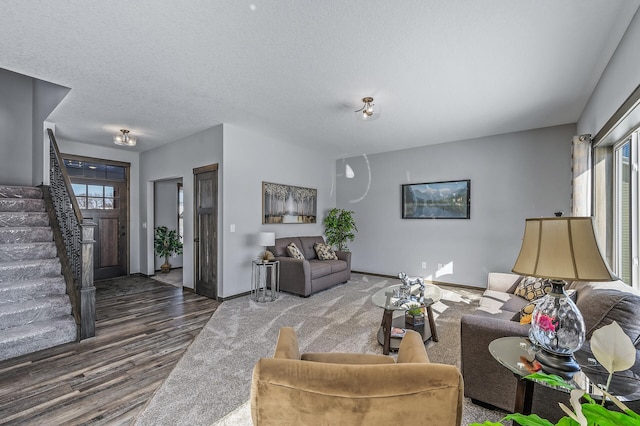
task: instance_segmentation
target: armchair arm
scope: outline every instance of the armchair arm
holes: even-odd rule
[[[407,330],[401,341],[398,351],[397,363],[430,363],[422,338],[419,333],[412,330]]]
[[[280,327],[279,334],[274,354],[274,358],[296,359],[300,359],[299,347],[295,330],[291,327]]]
[[[343,260],[347,262],[348,270],[351,270],[351,252],[344,251],[340,251],[336,250],[335,252],[339,260]]]
[[[309,262],[306,260],[297,259],[290,257],[280,256],[275,258],[280,262],[280,276],[279,278],[280,290],[306,296],[310,295],[311,289],[311,276]]]

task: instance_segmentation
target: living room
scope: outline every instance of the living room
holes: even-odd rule
[[[182,178],[185,197],[185,241],[193,241],[193,169],[212,164],[219,164],[218,221],[218,296],[224,300],[249,292],[251,281],[251,262],[259,251],[254,238],[261,231],[275,232],[277,236],[320,235],[324,230],[320,219],[316,224],[262,225],[262,181],[267,181],[318,189],[318,218],[334,207],[354,210],[359,232],[351,245],[353,270],[393,276],[401,271],[447,283],[484,288],[489,271],[511,271],[520,246],[525,218],[571,213],[571,138],[576,135],[590,134],[595,137],[640,83],[636,70],[640,64],[636,49],[640,41],[640,19],[637,2],[619,2],[599,21],[589,12],[590,25],[581,28],[581,22],[566,25],[566,32],[597,32],[601,38],[593,41],[593,49],[604,56],[597,61],[591,51],[574,52],[571,61],[580,62],[582,54],[588,54],[592,68],[581,75],[583,85],[590,90],[572,92],[573,98],[559,99],[549,95],[548,102],[521,108],[522,95],[517,89],[494,100],[486,95],[486,104],[504,103],[498,121],[509,123],[493,134],[480,104],[465,106],[468,93],[450,90],[452,104],[461,104],[451,126],[432,137],[428,126],[436,126],[438,105],[427,108],[418,130],[407,128],[405,134],[383,131],[379,125],[398,117],[393,108],[391,90],[380,90],[376,100],[383,109],[380,119],[370,123],[354,121],[353,113],[362,97],[374,94],[379,84],[367,75],[353,106],[332,112],[340,127],[352,125],[340,140],[332,140],[333,133],[327,133],[327,147],[316,142],[326,137],[314,128],[305,139],[289,133],[287,127],[303,127],[294,120],[313,111],[314,98],[304,99],[299,109],[283,106],[279,97],[274,106],[289,113],[291,121],[278,121],[266,130],[258,125],[263,117],[244,125],[241,109],[229,112],[204,127],[200,120],[191,132],[166,136],[159,144],[144,145],[145,133],[139,135],[140,150],[116,149],[110,140],[117,130],[116,123],[129,123],[154,135],[153,124],[132,122],[132,118],[119,115],[77,125],[100,128],[101,140],[73,131],[74,124],[54,116],[73,104],[76,89],[63,74],[52,75],[39,63],[32,66],[25,56],[41,54],[37,48],[19,41],[29,30],[16,28],[31,15],[21,6],[2,5],[2,56],[0,82],[26,89],[0,100],[3,109],[13,109],[17,98],[25,100],[27,120],[2,120],[6,138],[0,148],[0,183],[35,185],[42,183],[42,130],[32,119],[40,109],[34,102],[33,78],[72,89],[52,106],[48,124],[55,129],[62,153],[126,162],[131,164],[129,243],[129,274],[153,275],[154,182]],[[402,220],[401,215],[401,184],[463,179],[471,180],[471,220]],[[183,78],[189,79],[189,70],[197,60],[187,55],[163,65],[168,86]],[[524,53],[513,60],[529,59],[533,73],[555,74],[562,83],[572,78],[550,61],[542,62]],[[184,244],[183,286],[193,289],[194,280],[194,249],[192,244]],[[210,113],[191,109],[184,103],[175,103],[175,122]],[[111,89],[127,104],[137,95],[151,103],[160,95]],[[318,79],[306,84],[334,94],[333,104],[341,104],[345,88],[329,89]],[[407,96],[400,102],[418,110],[429,96]],[[83,23],[78,31],[62,41],[73,44],[83,32],[91,33],[90,25]],[[532,127],[520,124],[536,114],[542,124]],[[375,74],[376,62],[362,66],[362,74]],[[339,145],[356,136],[360,145],[344,148]],[[176,90],[170,89],[159,103],[171,103]],[[123,61],[136,61],[136,56],[124,55]],[[581,14],[585,6],[570,2]],[[114,61],[105,61],[105,75]],[[383,149],[376,133],[384,134]],[[345,172],[347,164],[354,174],[350,178]],[[303,74],[306,69],[294,69],[290,72]],[[546,90],[551,93],[558,88],[552,84]],[[249,97],[242,102],[245,107],[253,101]],[[267,5],[256,4],[256,13]],[[52,12],[43,6],[42,16]],[[144,108],[136,104],[126,111]],[[465,132],[453,132],[458,124]],[[94,48],[84,47],[78,55]],[[200,92],[190,93],[197,100]],[[332,123],[321,121],[327,129]],[[602,36],[613,32],[612,39]],[[33,21],[46,20],[39,15]],[[542,25],[535,30],[544,33]],[[397,80],[404,78],[399,70]]]

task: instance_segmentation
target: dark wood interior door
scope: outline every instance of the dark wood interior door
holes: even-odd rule
[[[194,177],[195,227],[194,231],[195,259],[195,293],[211,298],[217,298],[217,219],[218,212],[217,193],[217,164],[194,169]]]

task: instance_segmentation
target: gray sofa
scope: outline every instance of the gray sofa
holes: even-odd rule
[[[325,243],[323,236],[303,236],[301,237],[290,237],[276,238],[274,246],[267,247],[280,262],[280,290],[305,297],[349,280],[351,276],[351,252],[335,251],[338,260],[319,260],[313,247],[316,242]],[[304,260],[296,259],[289,256],[286,247],[292,241],[304,255]]]
[[[522,325],[513,318],[529,302],[513,294],[519,275],[500,273],[490,273],[488,277],[488,285],[474,313],[461,317],[461,358],[465,395],[477,403],[498,407],[511,412],[514,406],[517,380],[511,372],[499,364],[488,351],[488,344],[496,338],[511,336],[528,336],[529,325]],[[574,299],[584,318],[587,332],[587,340],[581,349],[590,354],[589,340],[593,331],[615,320],[622,328],[635,344],[636,349],[640,349],[640,295],[621,281],[614,282],[571,282],[565,288],[575,290]],[[554,422],[564,415],[558,405],[559,401],[568,405],[569,394],[536,385],[534,389],[532,412]],[[640,375],[640,351],[636,351],[636,364],[631,370]],[[640,407],[640,403],[628,403],[629,407],[637,411]],[[639,386],[640,382],[633,381],[631,385]]]

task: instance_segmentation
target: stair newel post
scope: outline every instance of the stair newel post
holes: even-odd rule
[[[95,299],[96,289],[94,285],[93,273],[94,273],[93,263],[94,239],[94,231],[96,224],[85,219],[80,223],[82,236],[81,243],[81,282],[78,290],[81,309],[81,323],[80,336],[81,340],[87,338],[95,336],[96,306]]]

